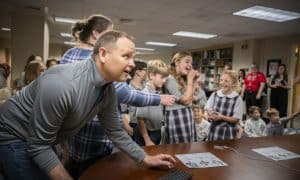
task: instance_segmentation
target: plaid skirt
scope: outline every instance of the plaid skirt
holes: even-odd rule
[[[167,142],[171,144],[178,143],[180,143],[195,142],[197,138],[195,124],[193,118],[192,109],[189,107],[185,107],[185,108],[173,110],[166,110],[165,117],[165,129],[168,139],[167,137]]]
[[[222,122],[218,123],[213,122],[210,128],[210,130],[208,136],[208,141],[226,140],[236,139],[237,137],[237,133],[238,129],[237,129],[236,125],[230,125],[230,124],[226,122]]]

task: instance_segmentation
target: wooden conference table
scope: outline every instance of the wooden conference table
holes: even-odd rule
[[[228,166],[202,169],[190,169],[186,167],[177,159],[176,168],[192,174],[192,179],[211,180],[277,180],[300,180],[300,172],[296,172],[273,163],[264,161],[253,160],[240,156],[234,152],[229,150],[222,150],[214,149],[214,145],[225,145],[234,148],[243,154],[246,154],[254,158],[265,159],[265,157],[258,154],[250,149],[273,146],[278,146],[295,153],[300,154],[300,134],[295,135],[291,135],[272,137],[252,138],[240,139],[242,140],[215,142],[203,142],[167,145],[144,147],[145,151],[150,154],[167,153],[172,155],[186,153],[210,152],[228,164]],[[151,169],[137,165],[133,160],[123,153],[119,152],[99,160],[85,171],[80,178],[80,180],[86,180],[103,179],[107,180],[118,179],[134,179],[145,180],[158,179],[169,172],[167,170]],[[294,159],[278,161],[279,163],[292,168],[300,170],[300,158]]]

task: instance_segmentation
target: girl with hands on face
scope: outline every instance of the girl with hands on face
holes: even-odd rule
[[[196,130],[195,125],[193,118],[192,106],[193,96],[193,84],[194,80],[198,77],[197,72],[193,70],[192,63],[192,55],[188,52],[177,52],[173,57],[169,69],[169,75],[164,86],[164,91],[176,97],[175,104],[171,106],[167,106],[165,110],[165,130],[168,138],[167,143],[182,143],[193,142],[197,140]]]

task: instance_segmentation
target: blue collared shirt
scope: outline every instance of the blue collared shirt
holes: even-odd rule
[[[108,137],[105,133],[104,129],[98,116],[95,116],[92,121],[88,122],[77,134],[69,139],[68,144],[69,155],[74,161],[81,162],[93,158],[101,157],[111,153],[113,146],[112,142],[108,138]],[[127,83],[123,82],[115,82],[114,85],[117,93],[118,103],[129,104],[134,106],[138,106],[159,105],[160,101],[160,97],[159,95],[147,93],[139,91],[133,90],[129,87]],[[92,54],[92,50],[83,49],[74,47],[68,50],[64,55],[61,61],[61,64],[71,63],[75,61],[88,60]],[[119,114],[120,122],[122,117]]]
[[[68,64],[76,61],[80,61],[89,59],[92,53],[92,50],[79,48],[77,47],[73,47],[75,48],[72,48],[66,51],[61,60],[60,59],[60,64]]]
[[[76,135],[69,139],[68,146],[69,144],[69,154],[72,159],[79,162],[93,158],[101,157],[107,155],[111,153],[113,146],[112,142],[108,138],[104,131],[104,129],[97,115],[93,120],[87,123]],[[118,99],[118,103],[131,104],[137,106],[157,105],[160,103],[160,99],[159,95],[152,94],[134,90],[130,89],[126,83],[115,82],[114,85],[117,93]]]

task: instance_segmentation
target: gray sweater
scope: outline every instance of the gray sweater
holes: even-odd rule
[[[137,108],[136,115],[136,117],[144,118],[143,119],[146,124],[147,130],[151,131],[160,130],[162,125],[162,122],[164,117],[163,110],[163,106],[161,105],[157,106],[155,106],[141,107]],[[148,82],[143,90],[145,92],[154,93],[158,93],[158,91],[154,90],[152,86],[151,86]]]
[[[188,107],[192,105],[193,104],[185,105],[184,105],[180,103],[180,99],[184,96],[184,92],[185,90],[182,92],[180,92],[178,87],[179,87],[178,83],[174,76],[170,75],[169,75],[164,85],[164,91],[168,94],[174,95],[176,97],[176,101],[173,105],[169,106],[166,106],[166,109],[167,111],[176,110]]]
[[[14,96],[7,101],[0,109],[0,144],[7,144],[19,141],[26,141],[28,145],[28,150],[29,154],[37,165],[47,173],[60,163],[59,160],[51,147],[56,144],[61,142],[73,135],[75,135],[84,124],[98,114],[109,138],[122,150],[129,154],[131,157],[140,162],[144,159],[145,153],[139,146],[135,144],[121,126],[118,116],[117,102],[115,90],[111,83],[107,83],[99,73],[93,60],[88,60],[66,65],[59,65],[48,70],[29,85],[25,87]],[[95,101],[100,93],[103,98],[100,102]]]

